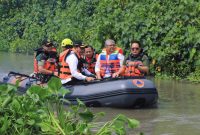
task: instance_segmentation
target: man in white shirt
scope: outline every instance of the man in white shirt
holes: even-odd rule
[[[85,81],[89,82],[94,80],[94,78],[85,76],[81,73],[82,69],[83,68],[81,63],[80,60],[81,45],[75,44],[73,46],[73,42],[69,39],[64,39],[62,42],[61,47],[62,45],[63,52],[60,54],[59,61],[61,65],[60,68],[60,72],[59,76],[61,79],[62,84],[75,84],[80,81],[87,80]]]

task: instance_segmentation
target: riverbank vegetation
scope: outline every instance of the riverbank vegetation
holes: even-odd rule
[[[63,38],[81,39],[87,43],[92,44],[98,51],[103,47],[103,43],[107,38],[111,38],[115,39],[118,45],[124,49],[126,56],[129,52],[129,42],[134,39],[142,42],[145,51],[151,59],[151,73],[157,76],[167,76],[184,79],[186,78],[192,81],[200,82],[200,37],[200,33],[199,29],[200,23],[200,2],[197,0],[176,0],[172,1],[154,0],[116,0],[114,1],[104,0],[45,0],[41,1],[37,0],[0,0],[0,26],[0,50],[15,52],[27,52],[32,53],[34,48],[38,47],[41,42],[44,38],[49,38],[60,44]]]
[[[102,123],[103,122],[98,122],[104,114],[101,112],[97,114],[92,113],[88,107],[87,109],[82,102],[78,100],[79,104],[77,105],[71,105],[66,99],[62,98],[65,94],[69,93],[69,91],[61,87],[62,85],[59,79],[53,77],[48,83],[48,87],[43,88],[39,86],[34,86],[30,87],[24,95],[16,95],[17,86],[7,85],[0,85],[0,123],[0,134],[3,135],[29,135],[27,134],[36,135],[46,134],[51,135],[103,135],[107,135],[116,134],[123,135],[127,133],[127,127],[134,129],[139,126],[139,122],[137,120],[128,118],[125,116],[120,114],[113,119],[113,120]],[[62,105],[67,103],[69,107],[64,107],[66,106]]]

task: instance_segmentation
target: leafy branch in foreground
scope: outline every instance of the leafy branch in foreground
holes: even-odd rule
[[[63,99],[64,95],[70,92],[70,91],[63,88],[59,79],[53,77],[48,83],[47,87],[34,86],[30,87],[24,95],[19,95],[16,93],[18,89],[17,86],[7,85],[0,85],[0,107],[1,105],[0,114],[0,134],[6,134],[4,135],[14,134],[12,135],[19,134],[44,134],[55,135],[53,134],[62,135],[78,135],[76,134],[85,135],[89,135],[94,134],[98,135],[111,134],[115,133],[121,135],[126,134],[126,130],[127,126],[133,129],[139,126],[139,122],[136,120],[127,118],[126,116],[120,114],[112,120],[105,123],[102,127],[96,122],[99,117],[104,115],[101,113],[93,114],[78,98],[78,105],[71,105],[68,100]],[[68,104],[67,106],[64,104]]]

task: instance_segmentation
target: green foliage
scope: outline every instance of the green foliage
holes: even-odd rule
[[[144,50],[155,63],[151,67],[151,73],[156,74],[166,74],[170,76],[176,76],[183,78],[196,70],[196,66],[195,63],[199,61],[200,45],[200,31],[199,33],[200,18],[199,14],[200,10],[200,2],[197,0],[176,0],[172,1],[154,0],[117,0],[113,1],[103,0],[50,0],[46,1],[30,0],[2,0],[0,3],[0,26],[1,24],[0,33],[0,50],[16,52],[33,52],[33,49],[37,47],[41,44],[41,39],[48,38],[55,40],[59,44],[63,38],[68,37],[73,39],[80,39],[94,46],[97,50],[102,49],[105,39],[112,38],[116,40],[118,45],[123,48],[126,54],[130,53],[129,44],[131,40],[139,40],[143,43]]]
[[[196,71],[192,73],[186,78],[189,80],[195,83],[200,83],[200,68],[199,68],[195,70]]]
[[[25,95],[16,95],[17,86],[7,85],[0,85],[0,122],[0,134],[10,135],[21,134],[29,134],[38,135],[42,134],[55,135],[92,135],[92,134],[103,135],[104,133],[109,134],[126,134],[126,123],[128,127],[134,129],[139,125],[138,120],[130,119],[123,115],[120,115],[113,119],[113,120],[106,123],[102,127],[95,122],[98,117],[103,115],[102,113],[94,114],[78,99],[78,105],[74,105],[64,106],[64,104],[70,102],[62,99],[63,95],[64,95],[70,92],[63,88],[61,84],[60,79],[56,78],[52,78],[48,83],[48,87],[33,86],[28,89]]]
[[[118,115],[116,118],[111,121],[107,122],[97,133],[97,135],[104,135],[111,134],[112,132],[112,130],[117,131],[116,132],[117,134],[122,135],[126,134],[125,126],[124,123],[127,123],[130,128],[134,128],[138,127],[139,123],[137,120],[129,119],[125,116],[123,115]],[[111,130],[109,129],[113,129]]]

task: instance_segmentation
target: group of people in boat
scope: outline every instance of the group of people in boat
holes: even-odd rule
[[[62,51],[58,56],[57,50],[52,41],[47,41],[47,40],[42,43],[42,47],[35,50],[36,52],[34,55],[34,72],[33,76],[37,78],[43,82],[47,82],[52,76],[58,76],[61,80],[62,84],[72,85],[78,83],[76,82],[85,81],[89,82],[97,79],[110,78],[114,78],[122,76],[128,77],[137,76],[143,76],[149,72],[149,61],[147,56],[143,54],[142,50],[141,43],[137,41],[132,41],[130,44],[131,53],[125,58],[122,48],[118,47],[115,42],[115,41],[111,39],[107,39],[105,42],[105,46],[102,50],[100,54],[96,53],[94,48],[90,45],[86,45],[81,41],[74,41],[74,43],[71,39],[67,38],[61,42]]]

